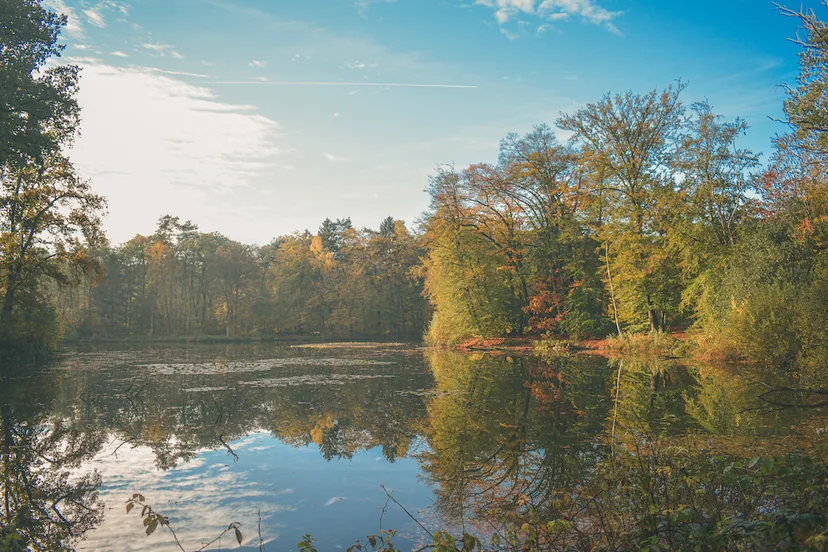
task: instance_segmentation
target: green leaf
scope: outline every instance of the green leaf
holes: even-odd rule
[[[234,528],[234,531],[236,539],[239,545],[241,545],[243,537],[242,538],[242,534],[238,528]]]
[[[131,502],[126,505],[126,513],[129,514],[130,512],[134,507],[134,503]]]

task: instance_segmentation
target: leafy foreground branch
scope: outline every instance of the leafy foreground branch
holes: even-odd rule
[[[143,524],[146,528],[146,535],[148,536],[154,533],[158,527],[166,527],[172,536],[178,548],[183,552],[187,552],[179,540],[175,532],[169,522],[169,517],[160,514],[153,509],[146,501],[145,497],[139,493],[135,493],[126,503],[126,511],[128,515],[136,506],[141,507],[141,516],[143,520]],[[194,552],[201,552],[205,550],[214,543],[220,540],[223,536],[232,531],[235,538],[240,546],[243,540],[243,536],[240,530],[240,523],[236,522],[231,522],[224,531],[215,538],[203,545]]]

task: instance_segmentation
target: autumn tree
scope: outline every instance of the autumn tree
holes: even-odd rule
[[[51,64],[60,54],[62,47],[56,40],[67,19],[44,9],[39,1],[26,0],[22,2],[6,2],[1,13],[3,34],[0,50],[0,96],[3,106],[0,110],[0,273],[0,290],[3,300],[0,309],[0,331],[6,341],[23,341],[39,348],[53,346],[59,333],[57,321],[40,296],[38,280],[44,276],[66,281],[66,265],[87,265],[88,257],[81,249],[82,240],[92,243],[101,243],[98,215],[105,204],[103,199],[92,193],[88,183],[78,176],[70,161],[61,154],[62,148],[71,142],[78,129],[79,109],[76,99],[78,67]]]
[[[557,123],[560,128],[574,133],[573,140],[587,152],[598,176],[593,192],[601,195],[606,204],[602,240],[612,245],[610,257],[618,272],[620,309],[627,323],[634,327],[648,326],[652,332],[666,330],[669,316],[678,308],[680,290],[676,284],[677,270],[666,249],[666,210],[674,189],[674,177],[671,169],[684,109],[679,97],[685,85],[680,83],[660,91],[655,90],[643,95],[627,92],[623,94],[607,95],[572,114],[562,116]]]

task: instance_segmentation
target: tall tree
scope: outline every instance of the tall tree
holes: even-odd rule
[[[92,193],[88,184],[77,175],[71,163],[60,152],[71,141],[78,130],[79,110],[76,98],[78,70],[76,66],[51,64],[63,48],[57,41],[66,18],[44,9],[39,0],[3,1],[0,13],[0,28],[3,34],[0,49],[0,252],[0,291],[3,297],[0,312],[0,330],[6,339],[19,333],[25,340],[44,343],[43,336],[50,332],[43,325],[56,326],[38,294],[38,279],[42,276],[65,279],[65,267],[72,262],[83,263],[89,259],[80,249],[80,239],[101,244],[98,214],[104,206],[104,199]],[[26,309],[17,308],[21,298],[27,301]]]
[[[7,171],[11,167],[22,167],[32,162],[39,163],[46,157],[52,155],[73,138],[79,122],[79,108],[76,97],[78,66],[49,64],[59,57],[64,47],[58,43],[59,34],[67,22],[67,18],[43,8],[41,0],[3,0],[0,4],[0,45],[0,167]]]
[[[618,267],[621,309],[627,321],[635,327],[647,324],[652,332],[666,330],[668,315],[676,310],[679,302],[675,268],[666,250],[665,212],[674,188],[672,165],[684,109],[679,97],[685,85],[679,83],[662,91],[655,90],[643,95],[631,93],[604,96],[598,103],[589,104],[572,115],[563,115],[558,121],[558,127],[574,133],[573,139],[589,153],[599,179],[593,190],[607,200],[604,241],[613,243],[613,264]]]
[[[791,40],[802,48],[799,57],[800,70],[795,86],[785,86],[788,96],[784,105],[785,114],[799,145],[822,155],[828,155],[828,24],[818,18],[814,9],[796,11],[782,7],[778,7],[783,15],[798,19],[802,33]],[[823,0],[822,5],[828,9],[828,1]]]

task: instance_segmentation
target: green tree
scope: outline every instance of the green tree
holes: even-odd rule
[[[814,9],[794,11],[783,7],[779,7],[782,14],[799,20],[801,33],[791,40],[802,48],[799,57],[799,72],[795,85],[785,87],[788,95],[784,105],[785,114],[797,140],[804,147],[813,152],[823,155],[828,154],[828,25],[817,17]],[[828,2],[822,1],[823,7],[828,8]]]
[[[0,28],[2,32],[0,56],[0,167],[4,172],[33,163],[40,164],[46,158],[52,156],[75,135],[78,126],[80,110],[76,100],[78,67],[71,65],[49,65],[51,61],[59,57],[65,46],[58,44],[59,34],[67,22],[66,18],[44,8],[40,0],[4,0],[0,12]]]
[[[675,188],[672,166],[684,109],[679,97],[685,85],[680,83],[660,92],[655,90],[643,95],[631,93],[608,95],[570,115],[564,115],[556,122],[560,128],[574,133],[573,140],[583,147],[595,169],[597,181],[593,186],[593,193],[599,194],[605,203],[602,240],[612,244],[610,256],[618,275],[617,282],[620,312],[632,328],[649,327],[651,332],[667,330],[668,317],[677,310],[680,291],[677,280],[677,269],[666,248],[667,209]]]

